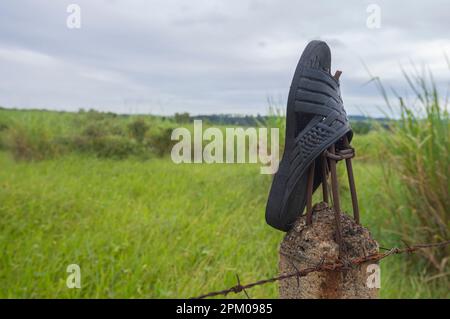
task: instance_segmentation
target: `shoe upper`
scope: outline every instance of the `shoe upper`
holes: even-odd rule
[[[298,184],[306,182],[305,175],[308,167],[330,146],[335,143],[339,144],[342,137],[346,134],[350,142],[352,135],[352,131],[344,108],[340,90],[340,82],[331,75],[331,52],[327,44],[322,41],[312,41],[306,47],[297,66],[291,86],[289,95],[287,108],[285,150],[279,172],[275,175],[266,209],[266,219],[271,226],[284,231],[288,230],[303,211],[306,204],[306,187]],[[320,184],[322,176],[322,164],[316,165],[313,187],[314,191]]]

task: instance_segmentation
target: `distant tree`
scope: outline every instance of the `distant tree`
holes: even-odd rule
[[[128,129],[133,138],[139,143],[142,143],[144,139],[145,135],[149,128],[147,124],[144,119],[137,119],[132,122],[128,124]]]
[[[372,126],[370,122],[366,121],[352,121],[351,124],[352,130],[357,134],[367,134],[372,128]]]
[[[175,113],[174,115],[174,119],[176,123],[181,123],[179,124],[186,123],[190,122],[190,114],[186,112],[182,113]]]

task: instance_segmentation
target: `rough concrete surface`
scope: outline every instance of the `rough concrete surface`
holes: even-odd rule
[[[335,240],[335,212],[324,203],[314,205],[313,212],[313,222],[311,226],[306,226],[306,216],[301,216],[296,222],[294,226],[286,235],[280,246],[280,259],[279,264],[280,274],[294,273],[298,269],[302,269],[317,266],[320,262],[331,263],[338,261],[339,248]],[[378,298],[378,288],[369,288],[366,283],[369,274],[365,270],[370,263],[366,263],[348,270],[328,272],[314,272],[298,279],[294,277],[281,281],[279,286],[280,298],[307,299],[314,298]],[[362,257],[379,252],[378,244],[372,237],[368,230],[355,222],[350,216],[342,212],[341,219],[344,259]]]

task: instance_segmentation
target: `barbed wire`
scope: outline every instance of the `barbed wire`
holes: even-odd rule
[[[238,275],[236,275],[237,283],[235,286],[223,290],[210,292],[196,297],[190,299],[202,299],[221,295],[225,296],[231,293],[236,293],[244,292],[248,298],[250,298],[246,290],[254,287],[287,279],[294,277],[297,277],[297,283],[300,277],[303,277],[313,272],[336,271],[352,269],[351,268],[370,261],[375,262],[379,261],[389,256],[398,254],[409,253],[413,253],[421,249],[443,247],[450,245],[450,240],[444,242],[424,244],[419,244],[402,248],[392,248],[390,249],[382,248],[388,251],[384,253],[377,253],[362,257],[353,258],[348,260],[341,260],[334,263],[327,263],[321,262],[316,266],[303,269],[296,269],[295,272],[253,282],[248,284],[242,285]]]

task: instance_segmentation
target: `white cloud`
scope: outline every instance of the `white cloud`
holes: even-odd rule
[[[0,69],[4,75],[0,82],[0,104],[5,106],[42,107],[73,110],[92,107],[119,112],[140,112],[169,113],[184,111],[195,113],[265,113],[267,109],[266,96],[287,96],[291,78],[301,51],[308,41],[315,38],[326,40],[332,48],[334,68],[343,69],[342,88],[348,113],[360,113],[359,109],[369,110],[371,114],[378,115],[375,105],[382,103],[374,86],[363,86],[369,77],[362,61],[367,64],[373,74],[380,76],[390,85],[403,85],[400,65],[408,66],[410,60],[429,65],[441,86],[447,85],[448,67],[443,52],[450,53],[447,31],[450,27],[450,21],[446,15],[450,8],[448,1],[348,1],[343,2],[271,0],[213,1],[208,0],[174,1],[115,0],[103,1],[76,0],[81,8],[82,26],[80,30],[66,28],[66,6],[74,1],[30,0],[0,2]],[[381,6],[382,29],[371,30],[366,27],[366,6],[373,2]]]

